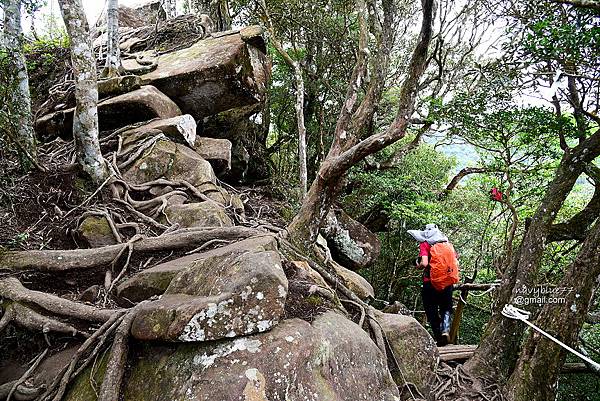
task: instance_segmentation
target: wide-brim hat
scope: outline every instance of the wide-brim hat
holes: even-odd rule
[[[427,224],[424,230],[409,230],[407,231],[413,238],[419,242],[427,242],[431,245],[441,242],[447,242],[448,240],[447,236],[440,231],[436,224]]]

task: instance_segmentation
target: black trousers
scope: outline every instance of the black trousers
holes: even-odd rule
[[[444,313],[448,312],[452,313],[452,296],[453,286],[451,285],[447,287],[442,291],[438,291],[432,286],[431,282],[423,282],[422,293],[424,308],[427,318],[432,328],[432,330],[436,339],[440,337],[441,333],[441,323]]]

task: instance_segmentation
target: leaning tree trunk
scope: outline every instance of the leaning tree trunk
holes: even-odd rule
[[[98,98],[96,68],[88,25],[81,0],[59,0],[62,16],[70,39],[71,55],[75,79],[75,89],[76,107],[73,119],[73,132],[77,153],[77,160],[84,172],[88,174],[97,184],[108,178],[108,167],[101,153],[98,138],[98,115],[97,108]]]
[[[365,2],[357,0],[357,9],[361,32],[359,42],[359,58],[354,70],[336,126],[332,145],[315,178],[310,187],[298,213],[288,227],[289,238],[299,246],[308,247],[316,240],[320,228],[333,202],[338,196],[343,186],[343,178],[348,170],[366,157],[396,142],[405,136],[414,107],[419,87],[419,82],[428,64],[428,50],[432,35],[433,13],[435,5],[433,0],[424,0],[423,5],[423,15],[419,38],[408,66],[407,77],[402,84],[395,118],[386,130],[359,141],[360,130],[372,117],[381,95],[389,61],[388,55],[392,45],[395,31],[391,28],[396,9],[393,2],[386,1],[382,3],[386,9],[381,42],[373,65],[375,69],[371,78],[371,83],[359,107],[355,106],[362,83],[366,76],[367,57],[369,53],[367,46],[368,38],[366,23],[369,13]]]
[[[4,10],[4,34],[5,44],[8,56],[9,71],[13,71],[12,81],[15,87],[11,88],[10,106],[13,110],[10,122],[15,129],[16,137],[12,138],[18,147],[22,166],[24,170],[29,170],[36,162],[37,158],[36,145],[31,106],[28,75],[24,55],[22,49],[21,7],[20,0],[3,0]]]
[[[119,8],[118,0],[107,0],[107,48],[106,61],[104,69],[102,72],[102,76],[107,78],[118,76],[122,70],[119,43],[119,25],[118,6]]]
[[[226,0],[191,0],[191,12],[198,14],[206,14],[211,18],[213,25],[215,31],[225,31],[231,29],[231,18],[229,10],[228,1]]]
[[[576,259],[570,266],[557,288],[569,290],[562,293],[557,292],[551,296],[565,299],[565,303],[546,303],[542,309],[535,323],[538,327],[567,344],[573,347],[577,342],[578,335],[585,320],[593,295],[594,284],[600,273],[600,223],[596,223],[588,235]],[[559,345],[536,332],[532,332],[524,346],[516,366],[505,388],[505,393],[509,400],[543,401],[555,399],[557,386],[558,376],[566,357],[566,351]]]
[[[479,347],[472,358],[466,364],[466,368],[472,373],[478,376],[501,382],[507,379],[514,369],[518,356],[524,328],[519,322],[506,318],[500,313],[505,304],[512,303],[522,287],[535,285],[535,278],[540,268],[548,237],[554,221],[566,198],[588,163],[600,154],[600,130],[574,148],[567,150],[550,185],[527,230],[518,251],[508,261],[502,275],[502,281],[495,300],[493,315],[487,325]]]

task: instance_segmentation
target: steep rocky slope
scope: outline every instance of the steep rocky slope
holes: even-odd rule
[[[52,344],[50,353],[25,383],[15,383],[25,369],[14,362],[12,372],[3,371],[0,389],[15,386],[17,399],[56,396],[61,378],[67,382],[63,399],[75,401],[95,400],[104,380],[111,380],[114,366],[125,366],[124,376],[116,381],[124,400],[382,400],[397,400],[419,395],[429,399],[438,355],[433,340],[416,320],[411,317],[380,312],[367,305],[374,291],[367,281],[351,270],[371,263],[379,253],[377,238],[339,211],[331,221],[319,248],[327,257],[317,264],[286,241],[283,228],[246,216],[244,202],[232,187],[224,186],[217,177],[243,178],[248,161],[231,149],[247,149],[243,133],[226,129],[251,126],[251,115],[260,112],[270,71],[263,34],[258,26],[216,34],[185,47],[154,56],[132,52],[124,66],[134,72],[149,64],[139,61],[151,57],[152,69],[130,79],[101,84],[112,89],[99,106],[103,151],[110,156],[119,174],[111,195],[125,204],[138,223],[114,221],[110,210],[82,213],[75,234],[91,250],[6,252],[0,255],[0,265],[15,277],[0,279],[0,295],[5,299],[2,326],[10,322],[21,330],[38,330],[40,325],[19,315],[19,308],[49,312],[58,320],[62,310],[47,308],[27,285],[23,271],[71,272],[77,277],[58,276],[66,285],[89,286],[72,304],[83,305],[95,313],[95,321],[82,315],[65,326],[44,326],[49,332],[76,327],[75,337]],[[78,366],[79,376],[65,378],[64,365],[81,357],[92,328],[102,323],[107,334],[125,308],[130,308],[118,332],[129,342],[128,364],[113,360],[114,351],[98,354]],[[38,119],[36,127],[41,138],[70,137],[73,109],[66,103]],[[127,256],[123,270],[115,269],[115,263]],[[135,35],[125,35],[124,45],[130,46]],[[132,256],[140,267],[126,269]],[[106,270],[104,289],[100,284]]]

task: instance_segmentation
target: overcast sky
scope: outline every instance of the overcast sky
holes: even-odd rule
[[[62,19],[58,4],[58,0],[46,0],[46,5],[42,7],[40,11],[36,13],[36,31],[41,34],[45,33],[49,26],[57,24],[62,25]],[[87,16],[89,24],[93,25],[97,22],[105,7],[105,0],[82,0]],[[551,93],[550,89],[540,88],[537,95],[546,100],[530,96],[525,96],[521,97],[521,101],[526,105],[547,105],[547,99],[551,98]],[[147,3],[153,0],[119,0],[119,5],[132,6]],[[495,40],[489,40],[494,43],[497,36],[503,33],[504,27],[497,27],[491,30],[491,36]],[[23,23],[24,32],[30,31],[31,21],[30,16],[24,16]],[[566,80],[562,80],[560,83],[562,88],[566,85]],[[488,53],[493,49],[486,49],[485,52]],[[54,20],[54,24],[49,21]]]
[[[41,8],[40,12],[36,13],[36,30],[44,30],[48,23],[49,17],[52,15],[61,22],[60,10],[58,4],[58,0],[46,0],[46,5]],[[105,7],[105,0],[82,0],[90,25],[95,23]],[[150,0],[119,0],[120,5],[132,6],[135,5],[148,2]],[[29,31],[30,23],[30,19],[25,16],[23,23],[24,30]]]

